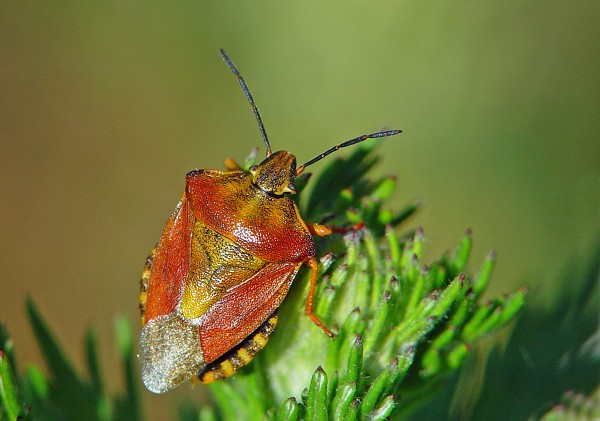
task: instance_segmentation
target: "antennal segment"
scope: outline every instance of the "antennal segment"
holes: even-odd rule
[[[328,155],[338,150],[361,142],[367,139],[374,138],[381,138],[396,135],[403,132],[400,130],[389,130],[360,136],[337,145],[329,149],[323,153],[310,160],[296,169],[296,176],[300,175],[304,171],[307,166],[309,166],[322,159]]]
[[[266,146],[266,155],[267,157],[271,155],[271,148],[259,111],[257,107],[246,83],[241,75],[231,60],[228,56],[223,49],[220,49],[220,53],[223,59],[227,65],[237,78],[243,92],[251,106],[255,117],[257,121],[262,138]]]

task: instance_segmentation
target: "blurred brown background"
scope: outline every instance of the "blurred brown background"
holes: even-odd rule
[[[145,258],[183,190],[185,172],[195,168],[219,168],[228,156],[242,161],[253,146],[262,146],[253,116],[235,80],[217,53],[224,47],[244,75],[259,106],[274,149],[292,150],[303,162],[337,142],[385,127],[404,129],[403,136],[384,141],[381,172],[399,175],[398,207],[418,198],[424,207],[411,224],[425,227],[431,259],[453,246],[468,226],[474,230],[473,270],[489,250],[497,249],[499,260],[492,287],[494,293],[508,292],[525,283],[532,287],[531,305],[544,305],[551,296],[553,279],[566,260],[584,251],[600,231],[599,195],[600,155],[598,120],[600,108],[600,7],[597,2],[519,1],[463,2],[346,2],[335,5],[314,1],[292,3],[224,1],[209,7],[196,2],[163,5],[118,1],[74,3],[0,1],[0,265],[1,269],[0,319],[13,333],[21,364],[41,361],[24,315],[24,296],[32,295],[60,339],[82,367],[82,336],[87,325],[99,330],[104,362],[113,390],[120,388],[114,352],[112,324],[116,314],[126,314],[137,327],[138,280]],[[202,392],[184,387],[162,398],[144,394],[155,420],[167,415],[185,395],[197,399]]]

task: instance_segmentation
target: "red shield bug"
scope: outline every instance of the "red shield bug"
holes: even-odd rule
[[[225,52],[221,50],[222,57],[236,77],[253,111],[266,147],[266,158],[246,173],[230,161],[226,171],[196,169],[187,174],[184,194],[164,227],[161,237],[147,260],[141,281],[140,307],[142,317],[141,348],[142,380],[151,393],[165,393],[187,379],[208,383],[231,375],[248,363],[258,351],[264,347],[277,322],[277,311],[300,267],[304,264],[311,269],[310,286],[305,308],[306,315],[329,336],[334,336],[312,311],[318,270],[313,235],[325,236],[331,233],[330,229],[322,225],[304,222],[294,201],[285,196],[295,193],[294,179],[307,167],[339,149],[373,138],[380,138],[398,134],[401,130],[391,130],[360,136],[337,145],[296,168],[296,157],[285,151],[272,152],[258,109],[244,80]]]

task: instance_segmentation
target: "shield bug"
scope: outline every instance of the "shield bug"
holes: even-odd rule
[[[391,130],[360,136],[337,145],[296,168],[296,157],[285,151],[272,152],[258,109],[244,80],[225,52],[221,50],[222,57],[236,77],[253,111],[266,147],[266,159],[244,172],[230,160],[225,171],[199,169],[187,173],[184,194],[166,224],[156,246],[148,257],[141,281],[140,307],[142,316],[141,348],[142,380],[151,393],[165,393],[187,379],[208,383],[229,376],[248,363],[266,343],[276,324],[278,309],[298,271],[303,264],[309,266],[311,273],[305,314],[331,338],[332,333],[312,311],[318,270],[314,235],[323,236],[332,233],[328,227],[303,221],[295,202],[286,196],[295,193],[294,179],[307,167],[339,149],[373,138],[380,138],[398,134],[401,130]]]

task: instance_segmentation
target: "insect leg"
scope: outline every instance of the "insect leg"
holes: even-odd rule
[[[332,229],[324,225],[313,223],[306,222],[307,227],[312,235],[316,235],[321,237],[332,234]]]
[[[224,166],[227,171],[241,171],[242,169],[236,161],[231,158],[229,158],[224,161]]]
[[[337,227],[332,225],[331,227],[331,231],[337,233],[341,234],[345,234],[352,231],[357,231],[362,229],[366,226],[364,222],[360,222],[355,224],[350,227]]]
[[[306,302],[305,310],[305,314],[318,326],[331,338],[335,336],[323,323],[314,313],[313,304],[314,306],[314,297],[315,291],[318,272],[318,265],[316,259],[312,257],[305,263],[310,266],[311,272],[311,276],[310,280],[309,291]]]

